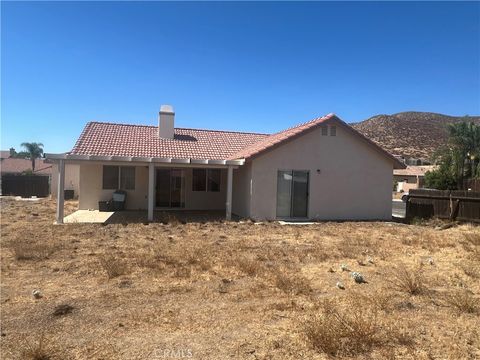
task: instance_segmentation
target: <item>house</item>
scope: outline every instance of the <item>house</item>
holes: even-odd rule
[[[1,183],[1,195],[14,195],[26,197],[34,196],[43,197],[50,195],[50,180],[52,172],[52,165],[44,161],[44,159],[35,159],[35,170],[32,172],[32,163],[30,159],[18,158],[14,158],[2,151],[6,155],[1,157],[0,161]]]
[[[407,192],[411,189],[415,189],[422,188],[424,184],[424,179],[426,171],[431,171],[435,169],[435,165],[425,165],[421,166],[408,166],[404,169],[394,169],[393,175],[394,181],[396,184],[396,192]]]
[[[175,114],[171,106],[163,105],[160,110],[158,126],[131,125],[95,122],[88,123],[71,152],[63,154],[46,154],[47,158],[59,166],[58,178],[57,223],[63,223],[63,195],[66,164],[78,164],[80,168],[80,186],[79,209],[99,209],[99,201],[111,200],[114,189],[122,189],[127,192],[126,209],[145,210],[149,220],[153,220],[154,210],[178,209],[193,210],[225,210],[227,220],[233,215],[258,220],[285,219],[356,220],[391,219],[391,189],[393,168],[405,168],[402,163],[334,115],[330,114],[271,135],[254,133],[178,128],[174,127]]]
[[[80,179],[80,164],[65,164],[64,192],[64,196],[68,196],[69,199],[75,199],[79,198],[80,187],[79,183]],[[59,173],[58,164],[54,162],[52,165],[52,178],[51,180],[52,198],[56,198],[58,193],[54,190],[58,188],[58,179]]]

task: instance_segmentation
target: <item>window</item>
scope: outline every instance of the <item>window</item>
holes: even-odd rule
[[[131,166],[124,166],[120,167],[120,189],[127,190],[134,190],[135,188],[135,167]]]
[[[117,189],[119,184],[119,179],[118,174],[119,176],[118,166],[103,166],[103,189]]]
[[[220,192],[220,180],[221,174],[220,169],[193,169],[192,184],[192,191],[197,191]]]
[[[330,126],[330,136],[336,136],[336,126]]]
[[[110,189],[114,190],[118,189],[129,190],[135,190],[135,167],[131,166],[121,166],[123,167],[106,165],[103,168],[103,180],[102,189]]]
[[[206,169],[193,169],[192,187],[192,191],[206,191],[206,173],[207,173]]]
[[[321,135],[323,136],[327,136],[328,134],[328,127],[326,125],[322,125],[321,128]]]
[[[210,169],[207,171],[208,185],[208,191],[213,192],[219,192],[220,190],[220,169]]]

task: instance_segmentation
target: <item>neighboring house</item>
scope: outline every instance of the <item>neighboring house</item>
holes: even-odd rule
[[[111,200],[114,189],[124,189],[127,193],[126,209],[146,209],[149,221],[153,219],[154,210],[178,209],[193,210],[225,210],[227,220],[232,214],[257,220],[285,219],[356,220],[391,219],[391,189],[393,169],[406,166],[334,115],[328,115],[271,135],[240,132],[174,128],[174,110],[169,106],[162,106],[159,115],[159,126],[128,125],[96,122],[88,123],[71,152],[64,154],[46,154],[47,158],[59,165],[57,194],[63,194],[66,163],[80,165],[80,186],[79,209],[98,209],[100,201]],[[63,222],[63,200],[61,196],[57,201],[57,222]]]
[[[52,164],[47,163],[42,159],[35,159],[35,169],[32,173],[32,164],[30,159],[16,158],[9,157],[0,159],[1,185],[1,195],[7,195],[30,196],[48,196],[50,193],[50,179],[52,172]]]
[[[395,169],[393,173],[394,177],[394,181],[397,185],[396,192],[407,192],[411,189],[423,188],[424,184],[424,177],[426,172],[432,170],[436,167],[432,165],[426,165],[422,166],[408,166],[404,169]]]

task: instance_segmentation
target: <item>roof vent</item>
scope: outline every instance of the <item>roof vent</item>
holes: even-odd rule
[[[170,105],[161,105],[159,115],[159,127],[158,132],[160,138],[173,139],[174,137],[174,117],[175,115],[173,107]]]

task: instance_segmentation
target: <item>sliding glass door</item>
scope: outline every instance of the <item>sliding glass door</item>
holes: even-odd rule
[[[309,175],[308,171],[279,170],[277,174],[277,218],[304,218],[308,217],[308,204],[309,182]]]
[[[166,208],[183,208],[185,205],[185,181],[184,170],[180,169],[157,169],[156,174],[156,206]]]

